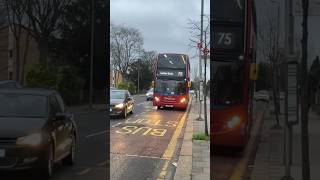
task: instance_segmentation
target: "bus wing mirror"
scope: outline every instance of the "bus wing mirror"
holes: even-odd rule
[[[255,81],[256,79],[257,81],[258,75],[258,71],[256,63],[251,63],[250,70],[250,79]]]

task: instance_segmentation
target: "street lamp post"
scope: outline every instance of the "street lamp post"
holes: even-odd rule
[[[137,78],[138,82],[138,90],[137,91],[139,95],[140,87],[140,59],[138,59],[138,80]]]
[[[199,115],[198,120],[202,120],[201,115],[202,104],[201,106],[202,96],[201,98],[202,92],[201,94],[202,86],[201,88],[203,80],[202,79],[202,63],[201,52],[201,48],[203,41],[202,43],[203,39],[203,12],[204,4],[204,0],[201,0],[201,19],[200,36],[200,43],[201,45],[199,49],[199,80],[200,78],[199,87]]]
[[[92,108],[93,108],[93,70],[94,52],[94,30],[95,16],[94,18],[95,13],[94,4],[95,0],[91,0],[91,48],[90,57],[91,55],[90,62],[90,80],[89,97],[89,107]]]

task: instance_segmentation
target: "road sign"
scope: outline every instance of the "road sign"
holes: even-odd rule
[[[311,16],[320,16],[320,0],[309,0],[309,4],[308,15]],[[293,5],[293,12],[294,16],[302,16],[303,14],[302,5],[301,0],[294,0]]]
[[[205,48],[203,51],[206,56],[210,51],[208,48]]]
[[[285,103],[286,107],[285,118],[288,125],[294,125],[298,123],[299,121],[299,107],[298,84],[298,74],[299,66],[297,61],[288,61],[287,64],[287,73],[286,94]]]

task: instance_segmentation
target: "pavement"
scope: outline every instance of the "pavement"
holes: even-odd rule
[[[192,140],[192,134],[203,133],[205,132],[204,127],[204,121],[198,121],[197,119],[199,116],[199,102],[193,98],[193,102],[190,108],[191,108],[187,119],[187,123],[180,154],[174,178],[176,180],[206,180],[210,179],[210,141]],[[207,101],[208,123],[208,129],[210,129],[210,114],[209,107],[210,101],[208,97]]]
[[[255,163],[252,166],[251,180],[278,180],[282,178],[285,174],[284,158],[284,135],[284,130],[270,129],[275,123],[275,116],[270,113],[265,117],[262,135],[260,139],[260,144],[259,144],[255,159]],[[320,114],[310,111],[309,114],[309,145],[310,167],[310,179],[315,180],[320,179],[320,153],[320,145],[319,141],[320,133],[319,128],[320,130]],[[301,122],[299,124],[293,127],[293,140],[291,173],[291,177],[295,180],[302,180],[301,149]],[[283,113],[280,117],[280,122],[283,128],[284,121],[284,117]]]

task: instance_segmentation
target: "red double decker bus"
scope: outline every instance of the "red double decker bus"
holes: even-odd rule
[[[160,53],[157,57],[154,63],[154,78],[153,85],[154,89],[153,102],[153,106],[157,106],[158,108],[167,107],[177,108],[182,109],[186,109],[188,105],[189,99],[190,77],[190,68],[189,57],[184,54],[164,53]]]
[[[216,146],[233,147],[243,149],[245,146],[250,136],[252,121],[252,106],[253,84],[254,76],[250,75],[255,66],[255,46],[256,33],[255,14],[255,10],[253,0],[216,0],[212,2],[214,7],[212,23],[213,27],[213,57],[210,64],[211,68],[211,100],[210,105],[211,117],[210,121],[211,141],[211,145]]]

